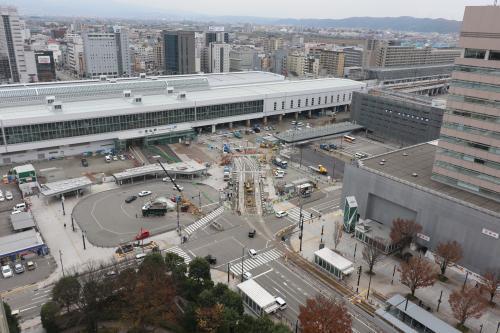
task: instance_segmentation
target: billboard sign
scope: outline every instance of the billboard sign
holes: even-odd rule
[[[38,56],[38,63],[41,64],[50,64],[51,62],[50,56]]]

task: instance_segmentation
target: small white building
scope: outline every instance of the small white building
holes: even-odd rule
[[[338,254],[328,248],[323,248],[314,252],[314,260],[315,264],[319,266],[324,270],[333,275],[339,279],[342,279],[346,276],[351,274],[354,270],[354,265],[352,262]]]

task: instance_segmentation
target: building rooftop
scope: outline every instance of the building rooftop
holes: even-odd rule
[[[431,191],[441,196],[470,205],[475,208],[500,217],[500,203],[495,201],[436,181],[431,179],[434,160],[437,147],[437,141],[420,144],[364,159],[359,162],[361,168],[378,173],[386,177],[398,180],[426,191]]]
[[[22,232],[15,233],[4,237],[0,237],[0,258],[17,252],[31,249],[39,247],[44,245],[41,235],[34,230],[31,229],[26,231]]]
[[[14,231],[17,231],[30,228],[34,228],[35,227],[35,223],[33,217],[30,212],[21,212],[17,214],[10,215],[10,218],[13,228]]]
[[[229,103],[238,100],[257,100],[274,95],[287,95],[302,94],[307,90],[316,91],[341,91],[345,89],[364,87],[366,84],[350,80],[334,78],[292,81],[287,80],[274,82],[254,83],[238,85],[233,82],[244,83],[233,77],[231,85],[213,87],[202,90],[187,91],[185,98],[179,99],[177,93],[168,94],[163,91],[148,95],[142,94],[142,101],[138,103],[132,103],[130,98],[121,97],[122,92],[120,89],[120,95],[97,99],[84,99],[63,101],[62,110],[52,111],[44,100],[27,105],[8,105],[0,108],[0,116],[2,117],[4,126],[15,124],[12,120],[29,118],[36,123],[39,117],[52,117],[59,120],[62,115],[72,115],[76,118],[85,118],[92,114],[100,117],[104,111],[109,115],[118,114],[136,113],[148,108],[157,111],[159,107],[166,109],[184,108],[221,103]],[[133,96],[135,90],[131,89]]]
[[[80,178],[75,178],[62,180],[48,183],[41,185],[41,194],[47,197],[63,194],[85,188],[91,186],[93,182],[89,178],[85,177],[78,177]]]
[[[249,297],[261,308],[265,308],[270,305],[275,303],[275,298],[267,291],[256,282],[252,278],[237,285],[238,289],[239,289],[245,294]]]
[[[321,137],[331,136],[345,134],[364,128],[363,126],[349,122],[342,122],[329,125],[311,128],[292,129],[273,135],[283,141],[287,143],[302,142],[310,140]]]
[[[352,262],[340,255],[336,253],[328,248],[325,247],[321,249],[314,252],[314,256],[315,255],[326,261],[337,268],[337,269],[341,270],[343,274],[348,274],[354,271],[353,264]]]

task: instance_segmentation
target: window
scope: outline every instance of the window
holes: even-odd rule
[[[290,108],[293,108],[294,106],[294,102],[292,99],[290,102]]]
[[[285,108],[285,101],[282,101],[282,106],[281,107],[283,111]]]
[[[464,58],[483,59],[484,59],[486,54],[486,50],[476,49],[466,48],[464,54]]]
[[[343,102],[345,102],[346,96],[346,94],[343,94]]]
[[[315,101],[314,96],[311,100],[311,105],[314,106]]]
[[[333,103],[334,99],[333,95],[331,95],[330,102],[331,103]]]
[[[274,105],[273,110],[276,111],[277,109],[277,102],[274,102]]]
[[[299,99],[298,102],[298,108],[302,107],[301,106],[301,99]]]
[[[337,95],[337,104],[340,100],[340,95]]]
[[[496,61],[500,60],[500,51],[498,51],[490,50],[490,51],[489,55],[488,60],[492,60]]]
[[[324,104],[327,104],[327,96],[325,96],[324,99]]]
[[[307,97],[305,101],[305,105],[307,108],[309,100]]]
[[[318,97],[318,105],[322,104],[321,103],[321,97]]]

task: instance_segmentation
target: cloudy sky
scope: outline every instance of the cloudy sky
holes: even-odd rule
[[[305,18],[341,18],[357,16],[406,16],[455,19],[462,20],[465,5],[479,5],[492,4],[494,0],[369,0],[309,0],[305,1],[291,0],[161,0],[114,0],[121,2],[133,4],[140,4],[157,8],[200,13],[198,14],[276,17]]]

